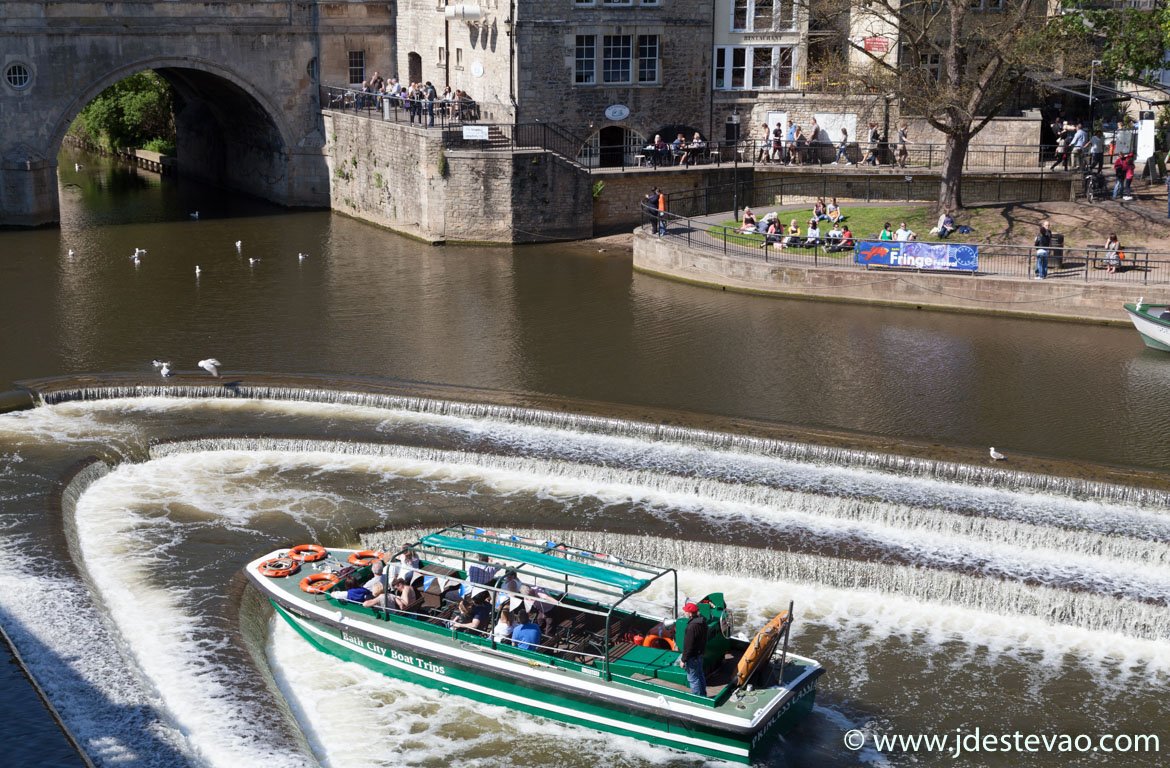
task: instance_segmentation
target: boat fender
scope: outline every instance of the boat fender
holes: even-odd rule
[[[350,554],[348,558],[349,563],[360,566],[368,566],[380,559],[383,553],[370,550],[362,550]]]
[[[316,544],[301,544],[293,547],[288,551],[288,556],[295,560],[303,562],[313,562],[324,559],[328,553],[325,548]]]
[[[673,639],[655,634],[648,634],[642,639],[641,646],[646,647],[663,649],[667,648],[672,651],[677,651],[677,647]]]
[[[299,570],[300,566],[299,562],[289,557],[279,557],[266,560],[260,563],[258,567],[259,572],[264,576],[273,578],[284,577],[294,574]]]
[[[733,682],[736,687],[740,687],[750,680],[762,664],[766,663],[771,657],[777,644],[784,626],[789,620],[789,611],[783,610],[762,628],[749,643],[737,666],[736,676]]]
[[[306,593],[315,594],[325,593],[330,591],[338,584],[338,580],[335,575],[327,573],[314,573],[303,578],[300,583],[300,589]]]

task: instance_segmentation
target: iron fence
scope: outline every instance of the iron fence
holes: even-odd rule
[[[349,112],[366,118],[399,123],[417,124],[424,127],[445,127],[484,122],[497,123],[511,120],[513,111],[510,105],[466,99],[458,101],[416,101],[413,107],[410,100],[401,95],[369,93],[348,87],[320,86],[320,104],[322,109]]]
[[[855,248],[822,238],[810,245],[802,235],[795,244],[780,247],[780,237],[741,233],[735,228],[710,223],[674,213],[644,210],[643,229],[652,235],[665,222],[665,236],[689,248],[768,263],[815,267],[838,267],[848,269],[890,270],[939,274],[937,270],[876,266],[855,263]],[[1099,283],[1143,285],[1170,284],[1170,253],[1149,250],[1143,246],[1123,246],[1123,259],[1114,259],[1102,244],[1075,248],[1056,246],[1051,249],[1047,260],[1048,279],[1065,283]],[[1036,263],[1035,247],[1005,244],[974,244],[979,248],[979,269],[959,275],[1030,278],[1035,276]],[[867,238],[863,235],[855,235],[855,242]]]

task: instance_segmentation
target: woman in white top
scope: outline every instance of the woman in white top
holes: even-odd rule
[[[515,622],[510,611],[501,609],[498,620],[493,630],[493,635],[496,642],[510,642],[512,631],[515,625]]]
[[[817,219],[814,218],[810,220],[807,231],[805,245],[808,246],[815,246],[819,245],[820,239],[819,229]]]

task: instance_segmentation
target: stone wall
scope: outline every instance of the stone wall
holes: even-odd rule
[[[1126,323],[1122,303],[1134,300],[1133,286],[1097,283],[1077,283],[1074,290],[1060,280],[1037,281],[996,277],[883,271],[876,280],[874,271],[850,268],[783,265],[721,254],[716,251],[689,249],[675,237],[657,238],[640,231],[634,236],[633,257],[636,270],[697,284],[793,298],[804,298],[994,314],[1030,316],[1088,321]]]
[[[516,243],[591,237],[590,177],[580,169],[547,152],[536,149],[518,152],[444,149],[441,128],[427,129],[407,124],[384,122],[348,114],[329,112],[324,114],[332,209],[428,241],[466,241]]]
[[[672,195],[733,184],[735,180],[735,171],[729,167],[718,168],[713,167],[685,172],[671,171],[618,173],[598,175],[596,179],[605,183],[593,206],[594,230],[599,234],[620,230],[626,231],[642,222],[642,201],[652,187],[658,187],[667,197],[667,206],[669,211]],[[739,181],[746,184],[751,180],[751,168],[740,168]]]

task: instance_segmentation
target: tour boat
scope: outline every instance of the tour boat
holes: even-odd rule
[[[1124,307],[1128,314],[1131,321],[1148,347],[1164,351],[1170,351],[1170,305],[1150,304],[1144,304],[1140,301],[1136,304],[1125,304]]]
[[[789,652],[792,603],[749,639],[732,636],[730,613],[720,592],[694,601],[708,626],[704,665],[707,695],[693,694],[679,662],[687,617],[680,617],[676,571],[551,541],[542,541],[460,525],[431,533],[393,553],[332,549],[309,543],[271,552],[247,565],[247,574],[285,620],[310,643],[326,653],[411,682],[568,723],[728,761],[747,763],[764,754],[777,735],[788,731],[812,710],[821,665]],[[497,637],[492,631],[500,611],[522,607],[540,619],[540,641],[526,648]],[[365,607],[345,588],[364,580],[369,587],[387,589],[401,577],[418,595],[403,607]],[[461,595],[471,597],[492,612],[484,631],[452,626]],[[671,603],[665,608],[654,605],[651,594]],[[370,573],[378,560],[386,564],[378,576]]]

